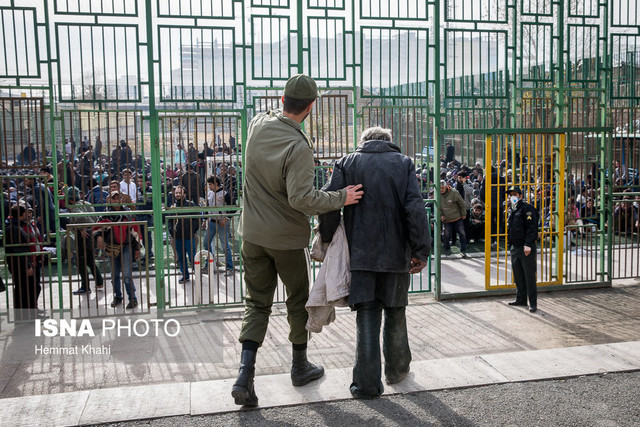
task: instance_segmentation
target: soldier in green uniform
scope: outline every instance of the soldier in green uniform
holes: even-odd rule
[[[287,291],[287,316],[290,327],[289,336],[293,349],[291,376],[293,386],[302,386],[324,375],[323,367],[307,362],[306,351],[309,335],[305,328],[308,316],[305,306],[309,293],[309,262],[310,216],[336,210],[346,205],[357,203],[362,196],[361,185],[352,185],[338,191],[325,192],[314,188],[313,143],[300,126],[309,114],[318,95],[315,80],[299,73],[287,81],[282,99],[284,109],[257,114],[249,125],[245,157],[244,205],[238,229],[242,239],[242,253],[245,271],[244,277],[247,288],[245,312],[239,339],[242,345],[239,374],[231,392],[237,405],[256,406],[258,402],[254,389],[254,378],[256,354],[264,339],[279,275]]]
[[[516,300],[508,304],[514,306],[527,306],[527,297],[529,302],[529,311],[533,313],[537,311],[536,265],[537,255],[536,243],[538,232],[539,215],[537,209],[522,199],[522,192],[518,186],[512,186],[507,191],[509,198],[510,208],[508,222],[508,241],[511,246],[511,254],[512,270],[517,289]]]

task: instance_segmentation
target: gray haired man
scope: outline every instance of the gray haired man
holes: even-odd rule
[[[426,265],[430,254],[431,240],[426,212],[415,174],[415,167],[411,159],[401,153],[399,147],[393,143],[390,130],[374,127],[364,131],[356,151],[338,161],[324,190],[329,191],[362,182],[365,193],[359,204],[344,207],[344,225],[349,245],[351,277],[349,304],[357,313],[357,349],[350,391],[355,398],[371,399],[382,394],[380,345],[379,340],[382,314],[384,310],[383,349],[385,360],[385,377],[388,384],[398,383],[408,375],[411,357],[408,340],[405,311],[411,275],[420,272]],[[323,241],[330,241],[340,219],[340,211],[320,215],[320,228]]]

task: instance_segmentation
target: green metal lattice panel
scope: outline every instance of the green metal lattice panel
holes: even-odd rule
[[[567,74],[568,81],[575,82],[600,82],[600,26],[596,25],[576,24],[569,24],[567,27],[568,31],[567,36],[567,48],[569,59]]]
[[[507,75],[507,48],[508,32],[500,30],[476,30],[454,29],[444,31],[445,49],[445,75],[450,79],[445,86],[445,98],[471,98],[475,97],[490,98],[503,98],[508,96]]]
[[[636,0],[611,0],[608,4],[610,9],[610,23],[611,27],[626,27],[638,29],[640,26],[640,3]]]
[[[555,77],[553,67],[554,53],[553,44],[553,24],[549,23],[537,23],[521,22],[520,33],[520,50],[522,58],[520,65],[520,75],[521,81],[534,82],[553,82]]]
[[[611,60],[612,61],[613,77],[618,83],[611,85],[611,97],[615,99],[622,99],[637,100],[640,93],[640,36],[624,34],[613,34],[611,47],[612,51]]]
[[[601,3],[597,0],[568,0],[568,17],[591,18],[600,18],[600,13]]]
[[[108,16],[138,16],[138,1],[134,0],[54,0],[54,9],[56,14],[63,15]]]
[[[291,63],[298,61],[296,51],[292,51],[290,35],[290,17],[284,16],[252,15],[251,20],[252,68],[252,78],[255,80],[285,80],[289,78]]]
[[[428,5],[427,1],[421,0],[402,0],[390,1],[368,0],[359,0],[359,8],[360,12],[359,17],[362,19],[387,20],[391,19],[396,20],[426,20],[429,18],[428,13]]]
[[[390,28],[363,26],[360,29],[360,50],[361,54],[360,63],[360,94],[361,98],[382,97],[419,98],[428,96],[428,88],[427,83],[429,72],[429,33],[427,29],[411,28]]]
[[[0,34],[3,34],[3,40],[0,44],[0,78],[39,78],[41,74],[39,62],[39,42],[35,8],[16,8],[0,7]]]
[[[553,16],[553,1],[527,0],[520,0],[520,14],[524,16]]]
[[[308,61],[310,70],[310,74],[314,79],[329,80],[345,80],[347,77],[346,59],[347,51],[345,33],[345,19],[340,17],[330,18],[309,17],[307,20],[307,33],[310,37],[309,38]]]
[[[141,102],[140,86],[139,26],[127,24],[76,24],[56,23],[56,44],[58,55],[58,93],[61,101],[78,102],[94,102],[98,101],[121,102]]]
[[[282,8],[289,8],[289,0],[251,0],[251,6],[256,7]]]
[[[309,9],[330,10],[345,10],[345,4],[344,0],[307,0],[307,6]]]
[[[174,0],[157,0],[158,17],[165,18],[177,17],[180,18],[191,18],[198,19],[205,18],[228,19],[234,19],[235,15],[234,0],[181,0],[177,2]]]
[[[450,22],[470,22],[474,23],[478,22],[489,23],[507,23],[507,0],[446,0],[444,5],[446,20]]]
[[[159,51],[161,100],[165,102],[186,101],[235,102],[236,96],[236,79],[235,29],[231,27],[175,26],[158,26]]]

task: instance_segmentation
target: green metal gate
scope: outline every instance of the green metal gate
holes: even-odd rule
[[[320,0],[147,0],[143,2],[132,0],[0,0],[0,30],[5,37],[0,46],[0,149],[3,172],[18,181],[48,162],[52,164],[56,229],[74,217],[59,207],[65,195],[57,189],[70,184],[85,192],[113,177],[120,180],[124,167],[144,175],[153,191],[143,190],[133,215],[153,232],[145,239],[157,255],[139,271],[149,271],[140,288],[150,289],[144,308],[177,309],[213,304],[233,304],[242,302],[241,260],[237,235],[231,239],[236,273],[227,277],[202,268],[203,287],[178,287],[176,265],[166,229],[170,217],[181,214],[210,219],[225,214],[236,220],[241,206],[177,208],[169,206],[175,169],[186,169],[178,143],[187,155],[214,149],[206,158],[206,176],[223,163],[234,167],[241,203],[242,151],[247,125],[256,112],[277,107],[285,80],[292,74],[303,71],[318,80],[322,95],[304,128],[313,137],[320,176],[326,177],[332,161],[355,149],[361,130],[374,124],[391,128],[403,151],[414,159],[435,232],[435,252],[430,269],[414,280],[413,291],[434,291],[439,298],[450,294],[443,286],[439,216],[430,212],[439,208],[440,193],[429,194],[442,171],[440,158],[447,145],[454,148],[458,162],[485,165],[485,135],[566,133],[566,202],[585,191],[592,204],[589,216],[565,228],[564,284],[607,283],[614,277],[638,277],[633,257],[639,256],[637,230],[616,235],[613,209],[636,195],[638,119],[640,17],[638,0],[610,0],[602,2],[519,0],[396,0],[392,1]],[[67,290],[78,274],[58,261],[45,271],[51,286]],[[67,172],[82,169],[85,136],[95,157],[88,174]],[[218,240],[206,266],[224,264],[224,247]],[[36,159],[28,168],[18,156],[32,141]],[[47,308],[70,310],[67,296],[48,299]],[[60,258],[65,234],[57,231],[54,251]],[[629,174],[617,186],[615,160]],[[199,231],[198,249],[207,249],[205,231]]]

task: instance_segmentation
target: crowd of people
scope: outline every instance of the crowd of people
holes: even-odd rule
[[[7,169],[2,181],[1,210],[4,234],[2,243],[6,248],[8,266],[17,290],[14,294],[14,308],[32,310],[26,316],[33,317],[46,315],[37,307],[41,288],[42,265],[46,260],[42,255],[44,246],[55,247],[57,212],[71,215],[58,215],[60,230],[72,237],[75,251],[63,250],[60,259],[70,251],[78,268],[81,286],[72,293],[79,295],[91,293],[89,273],[94,277],[96,290],[104,287],[103,273],[96,263],[95,254],[101,252],[111,259],[113,293],[112,308],[122,304],[121,281],[130,300],[126,308],[135,308],[138,304],[132,277],[133,260],[152,260],[154,256],[152,239],[153,209],[150,160],[134,155],[126,140],[121,140],[107,157],[99,137],[92,146],[86,136],[77,149],[71,138],[65,142],[65,159],[57,164],[58,186],[54,187],[53,165],[49,164],[32,169]],[[179,163],[161,164],[162,177],[161,195],[169,238],[179,270],[182,274],[181,283],[189,282],[189,270],[192,269],[199,228],[203,229],[203,241],[211,254],[216,254],[217,234],[225,251],[227,274],[233,274],[234,266],[230,241],[232,234],[229,218],[220,211],[194,219],[182,218],[185,214],[171,208],[187,206],[218,207],[238,204],[241,181],[236,166],[225,162],[236,151],[235,138],[230,136],[230,147],[219,138],[215,149],[204,146],[202,151],[194,153],[195,147],[191,142],[185,156],[181,156],[182,144],[175,150]],[[218,158],[219,152],[223,161],[207,164],[206,157]],[[134,221],[147,222],[146,240],[142,229]],[[140,250],[146,246],[147,256],[140,258]],[[35,155],[29,166],[39,164]],[[27,251],[35,254],[26,257]]]

